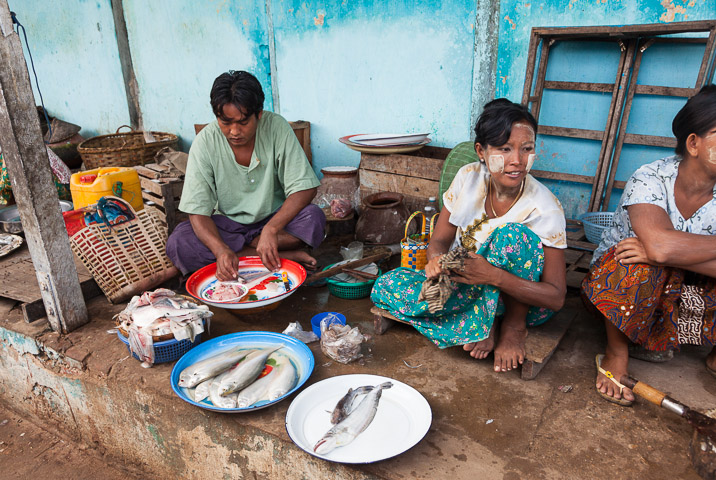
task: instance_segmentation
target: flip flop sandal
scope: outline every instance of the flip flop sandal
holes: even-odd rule
[[[620,389],[620,394],[622,393],[623,389],[627,387],[622,384],[614,378],[613,374],[609,371],[605,370],[601,367],[601,362],[605,355],[603,354],[597,354],[596,357],[596,365],[598,372],[604,375]],[[595,387],[600,396],[610,402],[623,406],[631,406],[635,402],[632,400],[628,400],[622,397],[623,398],[618,399],[607,394],[601,392],[595,385]]]

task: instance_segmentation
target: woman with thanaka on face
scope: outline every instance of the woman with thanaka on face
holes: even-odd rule
[[[674,155],[640,167],[628,180],[616,210],[611,228],[605,232],[593,257],[592,269],[582,285],[583,295],[587,304],[594,307],[606,325],[607,341],[606,354],[596,356],[596,388],[600,395],[609,401],[626,406],[631,405],[634,399],[633,392],[618,381],[627,374],[630,350],[635,357],[651,361],[660,358],[654,353],[678,350],[682,344],[713,346],[706,359],[706,370],[716,377],[716,327],[713,322],[716,311],[716,86],[710,84],[689,100],[673,119],[672,130],[678,143]]]
[[[379,278],[372,294],[373,301],[399,318],[409,322],[441,348],[460,345],[475,359],[485,359],[494,349],[494,370],[498,373],[515,369],[524,361],[527,327],[541,324],[563,305],[566,293],[565,263],[563,250],[566,246],[564,211],[555,196],[528,173],[534,160],[536,121],[526,108],[505,99],[497,99],[487,104],[475,127],[475,148],[479,161],[461,167],[443,198],[444,205],[428,248],[428,263],[424,271],[397,269]],[[426,278],[436,278],[447,273],[455,283],[450,297],[441,309],[431,314],[426,301],[418,302],[418,295]],[[441,269],[440,258],[459,245],[471,251],[462,271]]]

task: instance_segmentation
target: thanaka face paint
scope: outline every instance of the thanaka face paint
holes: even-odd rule
[[[530,154],[529,153],[526,168],[526,170],[528,173],[531,169],[533,165],[536,158],[536,155],[534,154]]]
[[[503,155],[489,155],[487,163],[488,168],[491,173],[504,173],[504,164],[505,160]]]
[[[535,136],[536,138],[535,131],[531,125],[519,122],[513,124],[512,128],[525,128],[530,131],[534,139]]]

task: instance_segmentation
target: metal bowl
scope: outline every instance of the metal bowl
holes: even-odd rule
[[[17,206],[13,205],[0,210],[0,231],[15,234],[23,232],[23,230]],[[73,210],[73,205],[70,201],[60,200],[59,203],[62,212]]]

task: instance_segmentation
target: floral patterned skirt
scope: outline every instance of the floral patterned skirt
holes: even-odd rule
[[[714,345],[716,334],[714,323],[716,311],[716,279],[700,275],[677,268],[652,266],[647,264],[622,265],[615,258],[615,246],[596,261],[582,284],[583,297],[633,342],[649,350],[678,350],[681,344]]]
[[[396,317],[409,323],[438,346],[442,348],[484,340],[488,337],[496,316],[502,314],[504,309],[498,288],[490,285],[470,285],[455,283],[452,294],[441,311],[430,314],[427,301],[418,302],[418,296],[426,277],[424,272],[399,267],[378,278],[372,291],[371,298],[378,307],[387,310]],[[514,222],[496,228],[477,252],[493,265],[518,276],[533,281],[539,281],[544,263],[544,254],[541,241],[529,228]],[[527,326],[534,326],[543,323],[551,317],[553,312],[545,308],[530,307],[527,317]]]

